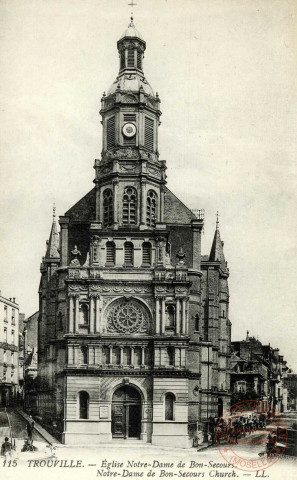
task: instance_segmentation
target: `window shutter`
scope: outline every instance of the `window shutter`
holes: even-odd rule
[[[151,244],[147,242],[143,243],[142,257],[142,261],[143,265],[151,265]]]
[[[108,149],[114,146],[115,146],[115,116],[111,117],[107,120],[107,147]]]
[[[110,265],[114,265],[115,263],[115,246],[114,242],[107,242],[106,247],[106,263]]]
[[[146,148],[152,151],[154,146],[154,123],[153,119],[149,118],[150,117],[145,117],[145,148]]]
[[[124,246],[124,263],[127,267],[129,265],[132,266],[133,264],[133,244],[130,242],[126,242]]]
[[[128,62],[128,64],[127,62],[128,67],[134,67],[134,49],[128,49],[128,59],[127,57]]]
[[[141,70],[142,68],[142,53],[139,51],[137,51],[137,68]]]

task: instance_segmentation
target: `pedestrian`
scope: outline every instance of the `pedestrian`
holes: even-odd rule
[[[32,416],[30,414],[29,419],[27,425],[27,429],[28,439],[31,444],[33,440],[34,423]]]
[[[5,459],[6,459],[11,456],[12,446],[13,445],[9,442],[9,438],[7,437],[5,437],[5,440],[3,444],[2,443],[1,451],[1,455],[5,457]]]

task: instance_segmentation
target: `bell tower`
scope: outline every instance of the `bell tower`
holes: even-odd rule
[[[119,55],[119,73],[108,92],[103,94],[100,113],[102,117],[103,135],[101,160],[95,160],[95,166],[96,176],[94,181],[96,185],[96,220],[103,229],[117,229],[128,226],[144,230],[154,228],[158,222],[163,222],[164,208],[164,194],[166,162],[159,160],[158,143],[158,131],[161,113],[159,95],[155,95],[143,72],[143,61],[146,43],[136,28],[131,17],[131,22],[117,43],[117,47]]]

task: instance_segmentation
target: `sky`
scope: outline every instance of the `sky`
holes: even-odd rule
[[[293,0],[138,0],[134,12],[135,23],[147,43],[144,64],[145,76],[161,98],[162,124],[159,130],[159,157],[167,161],[168,186],[189,208],[205,208],[205,224],[201,253],[209,254],[215,228],[215,212],[220,212],[220,230],[230,271],[230,313],[233,340],[244,339],[247,331],[264,343],[279,349],[296,373],[296,262],[297,258],[296,186],[297,64],[296,57],[297,5]],[[0,0],[0,159],[1,163],[0,288],[4,297],[16,297],[22,311],[28,316],[38,310],[39,269],[52,221],[52,205],[55,200],[58,215],[62,215],[94,186],[94,158],[100,158],[101,147],[100,100],[103,92],[108,90],[118,72],[117,41],[129,23],[130,0]]]

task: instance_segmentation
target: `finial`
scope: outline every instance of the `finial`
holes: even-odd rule
[[[216,230],[219,230],[219,213],[217,210],[216,217]]]
[[[133,12],[134,6],[138,5],[135,3],[134,4],[134,0],[131,0],[131,1],[128,5],[132,7],[131,9],[132,11],[131,10],[131,15],[130,20],[131,18],[131,24],[133,24]]]
[[[246,341],[248,341],[249,337],[249,332],[247,329]]]
[[[53,203],[53,222],[55,220],[56,214],[56,206],[54,201]]]

